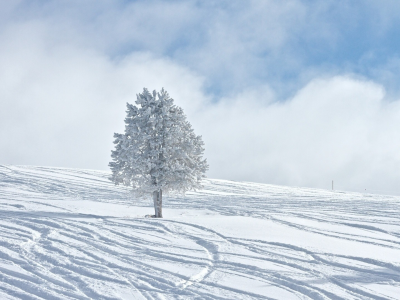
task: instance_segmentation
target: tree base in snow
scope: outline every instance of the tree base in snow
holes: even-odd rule
[[[146,218],[161,218],[163,217],[158,217],[155,215],[145,215]]]

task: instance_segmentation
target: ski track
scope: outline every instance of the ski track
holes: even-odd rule
[[[226,233],[223,229],[194,216],[178,218],[152,219],[130,213],[125,216],[108,211],[101,213],[89,207],[95,203],[124,207],[131,212],[137,207],[148,207],[148,214],[152,213],[151,202],[143,199],[132,200],[127,188],[113,186],[107,179],[109,173],[99,171],[25,166],[0,166],[0,299],[400,299],[400,197],[341,192],[209,179],[205,180],[203,191],[189,193],[184,197],[166,197],[164,207],[171,210],[208,211],[210,216],[222,218],[239,217],[260,221],[321,239],[330,239],[339,243],[398,253],[396,262],[378,253],[343,254],[335,250],[318,250],[318,240],[314,246],[305,246],[294,239],[282,242],[260,236],[244,236]]]

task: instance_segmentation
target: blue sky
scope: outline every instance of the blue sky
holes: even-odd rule
[[[343,73],[352,73],[381,82],[390,93],[398,93],[397,82],[399,78],[393,64],[398,65],[400,40],[400,16],[396,13],[400,7],[397,1],[167,1],[14,1],[16,5],[2,4],[10,9],[5,10],[7,17],[3,29],[12,23],[41,22],[50,27],[48,34],[59,43],[77,43],[84,47],[95,49],[114,59],[119,59],[133,52],[146,51],[158,56],[167,57],[205,77],[205,92],[217,97],[241,90],[249,86],[268,82],[282,98],[286,98],[317,74],[331,75]]]
[[[0,89],[0,138],[8,142],[0,148],[1,164],[27,164],[100,169],[107,169],[114,131],[123,132],[124,102],[134,102],[136,94],[145,86],[150,89],[166,88],[179,105],[183,107],[197,132],[203,135],[210,164],[209,177],[328,188],[332,179],[336,179],[338,188],[399,193],[400,165],[398,134],[400,113],[400,38],[400,3],[396,1],[273,1],[269,0],[237,1],[29,1],[0,1],[0,79],[3,83]]]

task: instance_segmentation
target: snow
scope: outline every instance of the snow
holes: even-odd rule
[[[204,181],[204,190],[189,193],[184,197],[165,197],[163,219],[144,218],[145,214],[154,214],[153,201],[143,199],[132,199],[127,188],[114,185],[108,181],[109,173],[100,171],[26,166],[0,166],[0,299],[400,299],[400,197],[364,194],[208,179]]]

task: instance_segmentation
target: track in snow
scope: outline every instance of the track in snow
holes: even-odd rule
[[[165,200],[165,218],[161,220],[147,219],[142,216],[152,213],[151,201],[132,199],[126,189],[114,186],[108,181],[106,172],[56,168],[11,166],[0,166],[0,299],[400,299],[400,197],[371,195],[218,180],[205,180],[205,190],[188,194],[185,198],[171,197]]]

